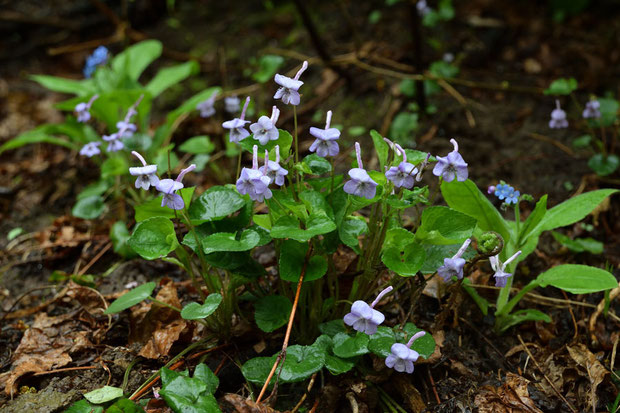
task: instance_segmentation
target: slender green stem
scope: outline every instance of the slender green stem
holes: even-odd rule
[[[238,158],[237,163],[237,169],[235,179],[238,179],[240,176],[241,169],[241,165],[242,155],[243,151],[239,145],[238,151],[239,150]]]
[[[294,104],[293,108],[294,122],[294,133],[295,159],[295,164],[296,166],[299,162],[299,157],[298,134],[298,129],[297,116],[296,107]],[[295,168],[296,173],[297,183],[297,193],[301,192],[301,180],[299,170],[298,172]]]
[[[123,378],[122,386],[121,387],[124,393],[126,392],[130,373],[134,365],[141,359],[137,358],[136,358],[130,362],[125,371]]]
[[[334,188],[335,172],[334,157],[331,157],[330,161],[331,167],[331,181],[329,199],[330,206],[333,208],[333,196]]]
[[[217,292],[218,289],[211,278],[208,269],[208,264],[205,257],[201,242],[188,214],[186,206],[182,213],[188,227],[190,231],[193,235],[196,243],[196,248],[201,264],[202,272],[202,276],[204,281],[208,288],[210,293]]]
[[[508,315],[520,300],[530,291],[535,288],[539,286],[538,280],[533,280],[524,287],[509,301],[500,309],[500,308],[496,311],[496,315]],[[503,288],[510,288],[507,284],[507,286]]]
[[[517,240],[518,239],[520,239],[520,226],[521,222],[520,217],[520,203],[518,198],[517,201],[514,207],[515,211],[515,221],[516,231],[515,231]]]
[[[180,313],[182,310],[178,308],[164,302],[152,297],[148,297],[150,300],[160,305],[168,308],[178,312]],[[208,326],[207,322],[203,319],[199,319],[198,322],[206,326]]]

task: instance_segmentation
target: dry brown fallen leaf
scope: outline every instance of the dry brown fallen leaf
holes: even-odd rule
[[[148,358],[153,359],[168,355],[172,346],[180,337],[188,325],[186,321],[182,319],[179,312],[155,303],[151,304],[144,304],[132,311],[131,330],[129,338],[129,343],[139,343],[144,345],[138,355]],[[167,282],[157,294],[156,299],[177,308],[181,308],[181,304],[179,301],[176,288],[173,282]]]
[[[90,339],[91,331],[83,331],[83,326],[75,313],[51,317],[44,313],[37,315],[32,325],[24,334],[12,358],[12,369],[8,372],[0,375],[0,386],[4,384],[5,393],[9,395],[17,391],[17,382],[24,374],[31,373],[49,371],[54,368],[63,367],[72,361],[70,354],[92,346]]]
[[[286,412],[281,412],[263,404],[258,405],[253,401],[239,395],[230,393],[224,396],[223,400],[231,404],[237,413],[288,413]]]
[[[527,379],[512,373],[507,373],[506,379],[502,386],[498,387],[488,386],[484,386],[476,396],[474,402],[480,413],[543,413],[536,406],[529,396],[527,386],[529,382]]]
[[[602,364],[598,360],[594,354],[583,344],[578,344],[574,346],[567,346],[570,357],[581,367],[586,370],[586,373],[590,383],[590,388],[588,394],[586,395],[589,406],[596,406],[597,400],[596,391],[598,386],[604,379],[608,372]]]

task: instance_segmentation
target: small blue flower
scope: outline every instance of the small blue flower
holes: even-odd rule
[[[410,349],[414,341],[426,334],[424,331],[420,331],[412,336],[407,344],[397,343],[393,344],[391,348],[391,354],[387,356],[385,363],[388,368],[393,368],[398,372],[406,372],[410,374],[414,371],[414,363],[419,357],[419,352]]]
[[[471,239],[467,239],[455,255],[451,258],[444,258],[444,265],[438,268],[437,272],[440,277],[446,282],[450,281],[454,275],[459,280],[463,278],[463,269],[465,265],[466,261],[461,257],[471,243]]]
[[[359,143],[356,141],[355,146],[358,164],[358,168],[352,168],[348,173],[351,179],[345,183],[343,189],[346,193],[370,199],[374,198],[376,194],[376,188],[378,184],[372,179],[363,167],[361,156],[361,151]]]
[[[519,201],[520,191],[512,189],[511,187],[512,191],[506,196],[506,198],[505,202],[508,204],[517,204]]]
[[[504,200],[514,189],[510,186],[506,184],[498,184],[495,188],[494,195],[497,196],[500,200]]]
[[[109,57],[109,52],[107,48],[103,46],[99,46],[91,55],[87,57],[85,65],[83,71],[85,78],[90,78],[98,66],[102,65],[106,63]]]
[[[449,141],[454,145],[454,150],[445,157],[436,156],[437,160],[438,161],[433,170],[433,174],[439,177],[441,176],[447,182],[451,182],[456,177],[457,181],[466,181],[468,177],[468,171],[467,167],[468,165],[458,151],[458,144],[454,138]]]
[[[368,335],[372,335],[377,332],[377,327],[385,320],[385,316],[381,312],[374,310],[374,306],[388,293],[394,288],[390,286],[380,292],[376,299],[369,305],[365,301],[358,300],[354,302],[351,308],[351,312],[345,315],[344,319],[344,323],[350,326],[355,330],[364,333]]]
[[[290,104],[296,106],[300,104],[300,95],[298,91],[304,82],[300,81],[299,79],[302,73],[307,69],[308,65],[307,61],[304,61],[301,68],[296,74],[294,78],[290,78],[279,74],[275,74],[274,81],[281,87],[276,92],[273,99],[281,99],[284,104]]]

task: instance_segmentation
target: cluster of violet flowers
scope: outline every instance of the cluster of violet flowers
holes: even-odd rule
[[[84,78],[91,78],[93,74],[98,66],[103,65],[107,62],[110,56],[108,49],[104,46],[99,46],[94,50],[92,54],[87,57],[83,70]]]
[[[549,127],[553,129],[562,129],[568,127],[568,122],[566,112],[561,108],[559,100],[556,100],[556,107],[551,113],[551,118],[549,122]],[[600,106],[600,102],[595,99],[590,99],[586,104],[581,116],[585,119],[597,119],[601,117]]]
[[[389,286],[381,291],[376,298],[370,305],[363,301],[358,300],[353,303],[351,308],[351,312],[345,315],[344,322],[355,330],[361,332],[370,336],[376,333],[379,325],[385,320],[385,315],[374,308],[384,296],[393,290],[393,286]],[[412,336],[407,344],[396,343],[391,346],[391,354],[387,356],[385,363],[387,367],[392,368],[399,372],[406,372],[410,374],[414,371],[414,363],[419,357],[419,353],[411,348],[415,340],[425,335],[427,332],[421,331]]]
[[[136,109],[140,103],[144,95],[141,95],[138,99],[128,110],[126,115],[123,120],[116,123],[117,131],[109,135],[102,136],[102,139],[108,143],[106,150],[108,152],[114,152],[122,150],[124,147],[123,139],[131,137],[137,130],[137,126],[130,119],[138,113]],[[86,122],[91,119],[90,110],[92,105],[99,96],[95,95],[87,102],[78,103],[75,108],[75,111],[78,122]],[[86,144],[80,149],[80,154],[84,156],[91,157],[101,153],[100,146],[102,142],[94,141]]]
[[[185,187],[182,180],[185,175],[196,168],[196,164],[192,164],[180,172],[175,180],[169,179],[160,179],[157,175],[157,166],[154,164],[148,164],[142,155],[135,151],[130,152],[143,164],[139,167],[130,167],[129,171],[132,176],[136,176],[135,187],[137,189],[149,190],[151,186],[155,187],[162,195],[161,207],[166,206],[174,210],[181,210],[185,208],[185,204],[183,198],[176,192]]]

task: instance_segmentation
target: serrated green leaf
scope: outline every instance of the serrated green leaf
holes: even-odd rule
[[[294,217],[288,215],[281,217],[276,221],[271,230],[271,236],[274,238],[287,238],[302,242],[306,242],[315,236],[328,233],[336,229],[336,223],[324,214],[310,214],[306,223],[306,229],[301,229],[300,226],[299,220]]]
[[[368,335],[363,333],[359,333],[352,337],[345,333],[339,333],[332,337],[333,345],[333,353],[337,356],[343,358],[349,358],[358,356],[369,353],[368,344],[370,339]]]
[[[260,240],[260,236],[256,231],[249,229],[243,231],[237,240],[237,233],[231,233],[221,232],[213,234],[201,239],[201,243],[205,254],[224,251],[226,252],[241,251],[247,251],[257,246]]]

